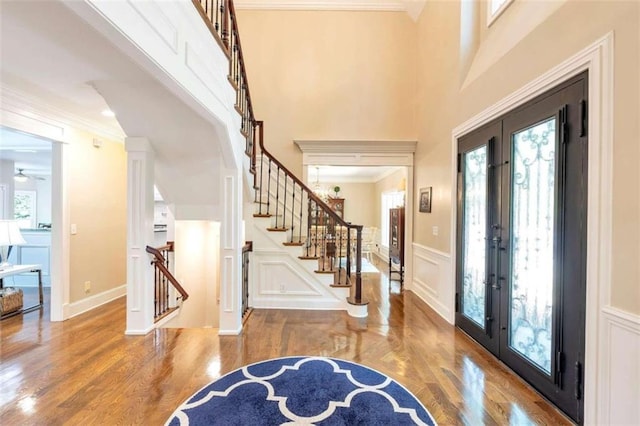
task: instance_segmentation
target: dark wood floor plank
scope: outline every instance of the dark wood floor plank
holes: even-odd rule
[[[0,321],[0,424],[35,424],[162,424],[179,404],[207,383],[240,366],[280,356],[307,355],[329,356],[359,362],[393,377],[416,395],[441,425],[456,424],[570,424],[568,420],[507,368],[463,333],[447,323],[411,292],[399,293],[399,284],[393,281],[390,294],[384,263],[375,262],[382,274],[365,274],[363,289],[370,302],[368,319],[351,318],[344,312],[288,310],[253,310],[241,336],[218,336],[216,329],[158,329],[146,336],[125,336],[125,299],[120,299],[62,323],[49,323],[47,309]]]

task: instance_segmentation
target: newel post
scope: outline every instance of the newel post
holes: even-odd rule
[[[362,278],[361,274],[362,264],[362,246],[361,242],[362,238],[362,233],[363,225],[355,225],[356,233],[356,251],[355,258],[356,265],[355,282],[352,284],[351,293],[347,300],[349,305],[348,308],[349,315],[355,317],[366,317],[368,314],[367,306],[368,302],[364,298],[362,294]]]

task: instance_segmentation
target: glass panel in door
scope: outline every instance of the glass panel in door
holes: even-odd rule
[[[554,218],[556,190],[556,157],[555,153],[556,141],[556,118],[554,117],[526,129],[513,134],[512,143],[511,237],[512,243],[510,277],[510,297],[509,346],[548,375],[551,375],[554,260]]]
[[[487,209],[487,146],[482,146],[464,154],[463,189],[462,199],[463,211],[463,230],[462,297],[462,314],[483,329],[485,328],[485,317],[486,295],[485,283],[486,275],[486,246],[485,242]]]

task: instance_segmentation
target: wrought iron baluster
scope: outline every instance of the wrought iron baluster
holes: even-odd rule
[[[280,202],[279,204],[280,184],[280,172],[281,170],[279,166],[277,167],[276,176],[276,187],[275,208],[275,228],[277,229],[279,228],[278,224],[279,218],[279,210]]]
[[[270,203],[271,193],[270,189],[271,185],[271,166],[272,162],[270,158],[269,160],[268,166],[267,185],[267,191],[266,195],[267,201],[267,209],[266,214],[270,214]]]
[[[302,243],[301,238],[302,238],[302,234],[303,214],[303,191],[301,186],[300,191],[300,205],[299,226],[299,236],[298,243]],[[307,230],[308,228],[308,224],[307,224]]]
[[[292,180],[292,187],[293,185],[292,192],[291,213],[291,234],[290,242],[293,243],[295,236],[294,238],[295,229],[296,229],[294,221],[295,206],[297,205],[295,204],[296,198],[296,182]],[[299,225],[298,228],[300,227]]]

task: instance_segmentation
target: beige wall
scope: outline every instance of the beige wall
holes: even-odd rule
[[[126,156],[123,144],[110,141],[104,141],[101,148],[95,148],[92,143],[94,135],[86,132],[70,130],[67,149],[69,154],[69,197],[70,223],[77,225],[77,234],[70,236],[70,303],[74,302],[126,284]],[[91,291],[85,294],[84,287],[85,281],[91,281]]]
[[[340,187],[339,197],[345,199],[344,219],[350,223],[366,226],[375,226],[376,221],[375,210],[375,185],[372,183],[324,183],[322,184],[332,189],[336,185]]]
[[[322,140],[415,140],[415,84],[416,24],[403,12],[384,12],[252,11],[240,10],[238,19],[254,108],[257,118],[265,121],[265,142],[269,150],[298,176],[302,176],[301,152],[293,144],[293,139]]]
[[[415,187],[434,186],[433,215],[416,215],[413,237],[415,242],[446,252],[450,251],[451,139],[452,129],[495,103],[612,30],[615,37],[614,139],[613,242],[613,261],[612,304],[620,308],[635,313],[640,313],[640,276],[639,272],[640,246],[640,173],[636,163],[639,156],[638,125],[640,114],[639,99],[640,3],[634,1],[600,2],[565,1],[546,5],[536,18],[538,22],[524,34],[516,33],[516,42],[508,37],[498,37],[494,33],[507,33],[505,29],[514,29],[531,17],[533,2],[515,1],[490,29],[485,28],[484,3],[478,13],[479,29],[473,35],[482,39],[471,43],[476,55],[472,64],[466,63],[456,47],[460,44],[460,4],[456,2],[427,2],[419,22],[418,106],[419,142],[416,157]],[[434,224],[440,227],[440,234],[437,238],[424,231]]]

